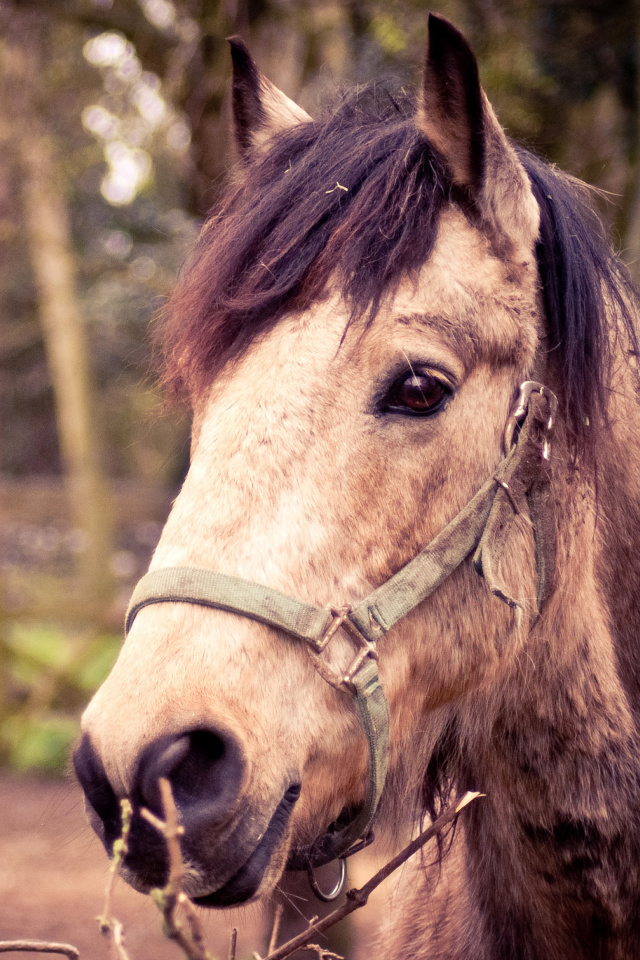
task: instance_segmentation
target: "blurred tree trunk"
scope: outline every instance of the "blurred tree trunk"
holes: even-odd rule
[[[108,597],[110,592],[109,564],[112,536],[112,518],[107,485],[101,466],[97,419],[91,381],[89,351],[85,327],[77,299],[71,229],[65,195],[55,157],[53,141],[42,116],[39,100],[39,78],[43,72],[49,35],[47,17],[41,13],[19,13],[5,6],[2,17],[4,30],[1,71],[3,102],[0,107],[6,111],[13,128],[13,148],[22,179],[24,222],[38,299],[39,313],[54,393],[60,450],[67,481],[71,508],[77,527],[87,534],[87,548],[82,556],[79,573],[84,591],[92,598]]]
[[[108,589],[112,525],[107,485],[100,466],[100,446],[90,379],[88,345],[83,321],[76,299],[73,254],[68,214],[57,178],[51,142],[44,132],[29,122],[29,129],[20,136],[19,148],[22,161],[25,223],[39,298],[39,311],[54,391],[60,447],[76,524],[88,534],[87,549],[83,563],[83,577],[92,596],[104,594]]]

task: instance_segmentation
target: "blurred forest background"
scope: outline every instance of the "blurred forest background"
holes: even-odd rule
[[[390,90],[417,85],[426,49],[427,10],[443,13],[465,32],[478,56],[483,84],[510,136],[608,193],[596,201],[634,275],[640,275],[640,0],[348,0],[0,0],[0,766],[57,771],[64,767],[81,707],[106,674],[120,644],[121,620],[133,584],[144,571],[189,459],[188,417],[163,410],[151,369],[150,325],[233,162],[228,130],[229,54],[225,36],[241,33],[264,73],[314,115],[345,85],[384,79]]]

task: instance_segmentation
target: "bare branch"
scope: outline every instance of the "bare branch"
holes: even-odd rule
[[[97,918],[99,923],[101,934],[110,939],[115,960],[130,960],[124,945],[124,934],[121,922],[112,916],[112,904],[113,892],[120,866],[128,852],[128,840],[131,826],[132,810],[130,800],[122,799],[121,804],[122,831],[121,836],[113,843],[113,854],[107,884],[103,914]]]
[[[280,925],[283,912],[283,904],[279,902],[276,906],[274,916],[273,925],[267,952],[269,954],[276,949]]]
[[[318,960],[345,960],[341,956],[319,945],[310,943],[301,948],[301,951],[316,951]]]
[[[294,953],[311,945],[311,941],[318,933],[322,933],[353,912],[366,904],[371,893],[400,866],[405,862],[431,839],[443,830],[445,826],[454,820],[462,809],[475,799],[484,795],[477,792],[468,792],[447,809],[433,824],[409,844],[383,867],[361,888],[349,890],[344,904],[317,922],[312,922],[306,930],[269,954],[264,960],[284,960]]]
[[[237,934],[237,928],[234,927],[231,934],[229,950],[228,956],[228,960],[236,960]]]
[[[124,929],[122,923],[116,919],[113,918],[111,930],[113,951],[114,949],[115,960],[129,960],[129,956],[124,945]]]
[[[194,905],[183,890],[185,871],[179,839],[184,833],[169,781],[161,777],[159,781],[164,820],[146,809],[140,811],[141,816],[161,834],[166,842],[169,860],[169,876],[166,887],[152,891],[152,897],[163,914],[165,935],[179,945],[188,960],[215,960],[206,946],[200,921]],[[305,931],[278,948],[277,941],[283,907],[279,903],[276,909],[267,955],[264,959],[255,951],[252,956],[256,960],[283,960],[298,951],[316,952],[317,960],[343,960],[340,956],[312,941],[342,919],[366,904],[371,893],[400,866],[456,818],[462,809],[475,799],[483,795],[476,792],[468,792],[449,808],[429,827],[386,864],[361,888],[348,890],[345,903],[321,920],[314,916]],[[129,960],[123,945],[122,925],[110,915],[113,888],[120,864],[126,855],[132,813],[130,804],[126,800],[122,802],[122,836],[114,845],[114,851],[103,916],[99,918],[102,932],[110,936],[116,960]],[[228,960],[236,960],[237,931],[234,927],[230,941]],[[78,960],[78,952],[71,946],[66,954],[73,960]]]
[[[169,879],[164,889],[156,889],[151,892],[151,896],[163,915],[165,936],[175,941],[189,960],[215,960],[206,946],[203,930],[194,905],[183,890],[185,870],[181,854],[180,839],[184,831],[174,799],[170,783],[166,778],[160,778],[159,785],[162,801],[164,822],[144,807],[140,812],[142,817],[161,833],[166,842],[169,859]],[[235,942],[232,936],[233,949],[235,954]]]
[[[80,955],[78,950],[71,945],[67,944],[34,940],[15,940],[13,941],[0,941],[0,953],[7,952],[28,952],[51,953],[60,954],[69,958],[69,960],[79,960]]]

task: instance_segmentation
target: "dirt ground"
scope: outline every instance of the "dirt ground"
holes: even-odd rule
[[[0,775],[0,940],[37,939],[70,943],[80,950],[81,960],[109,960],[109,946],[99,933],[96,918],[103,908],[108,862],[102,847],[87,824],[80,790],[76,783],[10,776]],[[151,901],[119,881],[116,888],[113,912],[124,925],[127,949],[132,960],[178,960],[183,954],[162,936],[159,912]],[[234,925],[238,928],[238,959],[251,957],[254,949],[263,953],[266,921],[262,907],[251,905],[242,911],[201,911],[209,947],[216,957],[227,958],[230,931]],[[369,957],[372,932],[384,910],[384,887],[357,916],[347,956]],[[351,882],[360,885],[376,869],[373,860],[369,859],[350,869]],[[13,952],[1,953],[10,960],[38,955]],[[317,914],[321,905],[312,899],[310,906]]]

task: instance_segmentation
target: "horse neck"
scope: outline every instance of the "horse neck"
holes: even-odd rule
[[[604,512],[593,498],[593,486],[575,474],[570,484],[564,477],[556,490],[561,514],[556,592],[499,694],[489,692],[460,714],[461,739],[467,742],[465,781],[488,795],[468,813],[469,878],[496,946],[491,957],[562,957],[632,956],[636,945],[640,888],[640,788],[636,721],[640,653],[633,629],[638,622],[640,560],[630,548],[629,535],[640,537],[640,500],[632,488],[640,459],[640,443],[636,440],[632,464],[627,444],[624,455],[612,448],[597,475]]]

